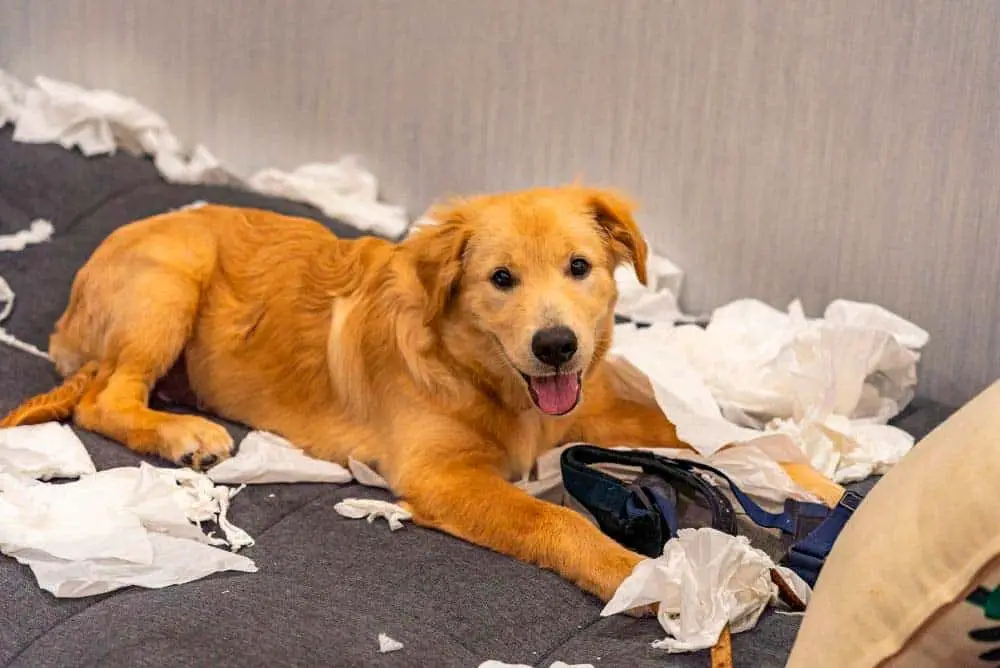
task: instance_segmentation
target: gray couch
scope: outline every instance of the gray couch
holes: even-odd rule
[[[349,496],[384,497],[379,491],[355,485],[299,485],[252,486],[235,498],[230,517],[257,539],[246,552],[261,568],[257,574],[224,574],[162,590],[128,589],[87,599],[56,599],[37,587],[29,570],[0,555],[0,665],[21,666],[378,666],[452,666],[470,668],[489,658],[547,667],[554,660],[603,666],[708,666],[707,654],[669,655],[648,646],[664,634],[653,619],[599,618],[601,603],[553,574],[432,531],[409,526],[391,534],[384,524],[345,520],[331,509],[337,500]],[[7,326],[18,337],[45,348],[49,331],[65,304],[73,275],[97,244],[116,226],[201,199],[226,204],[247,205],[316,218],[346,237],[357,232],[302,205],[223,187],[165,185],[150,162],[122,154],[90,159],[57,146],[13,144],[9,130],[0,131],[0,235],[23,229],[37,216],[52,220],[56,230],[53,240],[18,253],[0,253],[0,271],[17,294],[17,306]],[[798,627],[797,617],[767,613],[755,630],[734,637],[737,666],[783,666]],[[0,413],[29,395],[49,389],[57,379],[49,363],[0,345]],[[138,463],[139,456],[92,433],[79,432],[99,469]],[[945,407],[918,403],[897,422],[920,438],[949,413]],[[401,652],[378,655],[376,635],[382,631],[406,645]],[[238,440],[248,430],[232,423],[228,427]]]

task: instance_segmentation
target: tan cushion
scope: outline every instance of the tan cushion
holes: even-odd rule
[[[1000,582],[1000,384],[995,383],[926,437],[874,487],[840,536],[823,569],[787,666],[791,668],[848,668],[854,666],[938,666],[997,665],[997,660],[984,664],[978,655],[1000,645],[970,640],[969,631],[1000,625],[985,618],[982,608],[966,602],[965,597],[980,583],[992,591]]]

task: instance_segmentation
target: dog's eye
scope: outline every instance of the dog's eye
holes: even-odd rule
[[[591,267],[590,263],[585,258],[574,258],[570,264],[570,273],[577,278],[584,278],[590,273]]]
[[[490,277],[491,282],[497,289],[506,290],[515,286],[515,278],[509,270],[505,268],[499,268],[494,271]]]

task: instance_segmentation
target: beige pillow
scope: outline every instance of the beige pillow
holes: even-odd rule
[[[839,668],[882,666],[917,668],[924,666],[994,666],[1000,664],[1000,621],[986,617],[982,602],[1000,583],[1000,382],[995,383],[926,437],[874,487],[839,537],[822,571],[788,663],[789,668]],[[1000,592],[991,603],[1000,608]]]

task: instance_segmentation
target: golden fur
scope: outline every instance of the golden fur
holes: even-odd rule
[[[80,426],[122,442],[133,450],[204,468],[230,455],[234,445],[224,429],[204,417],[157,412],[147,407],[151,389],[180,359],[200,406],[215,414],[284,436],[315,457],[343,463],[351,456],[375,466],[412,510],[416,522],[555,571],[606,601],[640,559],[573,511],[530,497],[507,481],[524,476],[542,451],[573,440],[606,445],[681,446],[671,425],[648,394],[637,391],[604,356],[611,342],[616,291],[613,270],[628,262],[645,282],[647,250],[626,200],[613,192],[571,186],[476,197],[450,203],[433,211],[438,223],[397,244],[373,238],[340,240],[318,223],[263,211],[214,206],[165,214],[125,226],[108,237],[76,276],[67,308],[50,339],[50,353],[67,384],[14,410],[2,424],[9,425],[69,416]],[[583,375],[581,401],[568,415],[546,416],[535,406],[523,374],[546,374],[532,353],[532,334],[553,324],[569,327],[578,337],[578,353],[570,364]],[[799,482],[835,501],[840,489],[807,467],[788,467]],[[501,291],[489,279],[500,265],[517,274],[517,286]],[[585,277],[569,275],[566,263],[584,256],[593,267]]]

